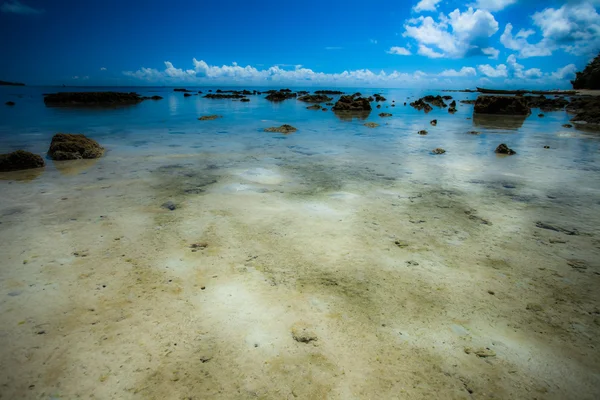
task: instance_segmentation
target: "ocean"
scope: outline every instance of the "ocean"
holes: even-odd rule
[[[473,116],[473,106],[458,101],[476,99],[477,93],[408,89],[334,88],[348,93],[381,94],[388,99],[363,119],[340,116],[331,111],[307,110],[309,104],[292,99],[275,104],[261,95],[249,95],[250,102],[203,98],[210,88],[190,88],[204,94],[188,97],[170,87],[93,88],[0,87],[0,154],[23,148],[46,157],[46,168],[0,175],[0,383],[6,398],[254,398],[465,398],[471,393],[508,398],[530,398],[532,391],[545,398],[594,398],[600,387],[600,362],[591,348],[600,345],[600,291],[600,134],[589,130],[562,127],[571,119],[565,111],[544,112],[536,109],[527,117]],[[44,106],[43,93],[115,90],[165,98],[117,108],[65,108]],[[53,134],[83,133],[107,148],[104,157],[94,160],[52,161],[45,156]],[[455,115],[435,106],[428,114],[407,105],[427,94],[451,95],[458,103]],[[269,133],[263,129],[286,123],[298,128],[293,134]],[[493,152],[503,142],[517,153],[504,157]],[[223,117],[202,122],[197,118],[213,113]],[[162,206],[172,201],[174,211]]]

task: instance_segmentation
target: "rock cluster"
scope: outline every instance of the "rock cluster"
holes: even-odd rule
[[[475,102],[474,113],[487,114],[512,115],[530,115],[531,110],[526,101],[521,97],[503,96],[479,96]]]

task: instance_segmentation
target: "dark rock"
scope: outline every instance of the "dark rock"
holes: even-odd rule
[[[327,104],[326,102],[326,106],[334,106],[334,103],[328,102]]]
[[[287,89],[283,90],[283,89],[278,92],[276,91],[271,92],[266,98],[267,100],[276,102],[283,101],[287,99],[296,98],[298,94],[294,93],[291,93],[291,90]]]
[[[550,146],[546,145],[545,144],[544,149],[550,149]]]
[[[210,120],[214,120],[223,117],[220,115],[205,115],[207,116],[202,116],[197,119],[201,121]]]
[[[12,82],[4,81],[0,81],[0,86],[25,86],[25,84],[24,83]]]
[[[289,134],[297,131],[297,128],[287,124],[285,124],[279,127],[273,127],[267,128],[263,131],[268,132],[276,132],[285,134]]]
[[[0,172],[14,171],[38,168],[44,167],[45,163],[41,156],[22,150],[18,150],[14,152],[0,155]]]
[[[317,104],[316,104],[314,105],[313,105],[306,107],[307,109],[312,110],[320,110],[321,108],[321,106]]]
[[[475,104],[476,102],[476,100],[460,100],[460,103],[467,104]]]
[[[184,88],[176,88],[175,87],[174,92],[189,92],[191,91]]]
[[[376,108],[380,109],[381,107],[381,105],[377,105]]]
[[[352,97],[360,97],[363,95],[359,92],[357,92],[353,94]]]
[[[246,98],[243,98],[239,100],[242,102],[250,102],[250,99]]]
[[[204,98],[215,99],[241,99],[245,98],[245,96],[240,94],[235,93],[231,94],[215,93],[210,93],[203,96]]]
[[[314,95],[305,95],[298,98],[299,101],[314,103],[328,102],[334,99],[323,94],[316,94]]]
[[[304,95],[309,94],[309,92],[307,91],[302,90],[304,91],[297,91],[297,94],[301,96]]]
[[[435,120],[430,121],[430,123],[432,126],[436,126],[437,124],[437,119],[433,119]]]
[[[372,109],[367,99],[360,97],[347,96],[342,95],[338,101],[335,104],[332,110],[338,112],[348,112],[367,111],[371,111]]]
[[[429,133],[425,130],[421,130],[417,133],[420,135],[426,135]]]
[[[373,95],[374,97],[376,102],[382,102],[386,101],[386,98],[382,96],[379,94],[375,94]]]
[[[162,100],[163,98],[163,97],[156,95],[152,96],[149,98],[152,100]]]
[[[113,106],[137,104],[145,99],[138,94],[133,92],[129,93],[119,92],[60,92],[56,93],[46,94],[44,98],[44,103],[48,106],[80,107]]]
[[[374,128],[380,126],[379,124],[372,122],[368,122],[363,125],[370,128]]]
[[[590,96],[588,97],[580,97],[571,99],[570,104],[566,107],[567,112],[573,113],[577,114],[570,120],[572,121],[583,122],[594,125],[594,127],[600,127],[600,96]]]
[[[198,94],[202,94],[203,92],[202,91],[198,91]]]
[[[448,110],[449,113],[453,114],[457,112],[457,109],[454,107],[449,107]]]
[[[466,133],[468,133],[469,134],[474,135],[478,135],[481,133],[478,131],[470,131]]]
[[[326,108],[322,108],[322,111],[328,111],[328,109]]]
[[[319,90],[314,92],[316,94],[327,94],[340,95],[344,94],[344,92],[335,90]]]
[[[543,95],[538,96],[523,96],[522,99],[531,108],[538,108],[544,111],[555,111],[564,109],[569,103],[569,101],[561,97],[555,98],[548,98]]]
[[[569,124],[563,124],[562,127],[567,128],[572,128],[573,125]]]
[[[440,107],[447,107],[447,106],[442,97],[438,95],[436,96],[428,95],[424,97],[423,96],[422,100],[435,106]]]
[[[436,149],[432,150],[432,153],[437,155],[442,154],[444,154],[446,151],[442,148],[434,148]]]
[[[92,159],[101,157],[104,152],[104,148],[99,145],[95,140],[87,138],[82,134],[71,134],[57,133],[53,138],[48,153],[49,157],[54,160]]]
[[[529,115],[531,112],[530,108],[522,98],[505,96],[479,96],[476,101],[474,109],[474,113],[487,114],[514,115]]]
[[[574,89],[585,89],[596,90],[600,89],[600,54],[590,62],[582,72],[577,72],[575,80],[571,82]]]
[[[422,99],[419,99],[415,101],[410,103],[410,106],[420,111],[420,110],[424,110],[426,114],[427,113],[430,112],[433,108],[427,103]]]
[[[539,118],[544,117],[544,114],[540,114],[542,113],[538,114],[538,117],[541,117]]]
[[[379,116],[382,117],[390,117],[393,115],[390,113],[380,113]]]
[[[15,104],[15,102],[11,101],[7,101],[5,104],[5,105],[10,106],[14,106]]]
[[[496,148],[495,153],[499,154],[512,155],[516,154],[516,152],[508,147],[506,144],[501,144]]]
[[[193,95],[191,94],[186,92],[185,94],[184,92],[184,97],[190,97]]]
[[[175,210],[177,207],[177,206],[174,202],[170,201],[167,201],[161,205],[161,208],[167,209],[171,211]]]
[[[393,104],[390,106],[394,107],[397,105]]]
[[[455,100],[454,100],[450,103],[449,107],[454,108],[456,108],[457,104]]]
[[[370,96],[366,99],[370,102],[373,102],[374,100],[375,99],[371,96]]]
[[[441,99],[447,100],[451,100],[452,98],[452,96],[446,95],[441,97],[443,98]]]
[[[406,104],[408,103],[404,102],[404,106],[408,105]]]

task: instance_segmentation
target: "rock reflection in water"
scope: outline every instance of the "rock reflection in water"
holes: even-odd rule
[[[527,117],[528,116],[506,115],[497,115],[483,114],[473,113],[473,125],[477,127],[481,127],[489,129],[500,129],[517,130],[521,128]]]

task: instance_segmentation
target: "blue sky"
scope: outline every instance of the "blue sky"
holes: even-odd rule
[[[568,80],[600,50],[600,0],[464,0],[383,0],[371,3],[357,0],[310,2],[258,0],[254,1],[110,0],[0,0],[0,80],[24,81],[29,84],[122,85],[256,85],[418,87],[445,88],[482,86],[507,87],[569,87]]]

